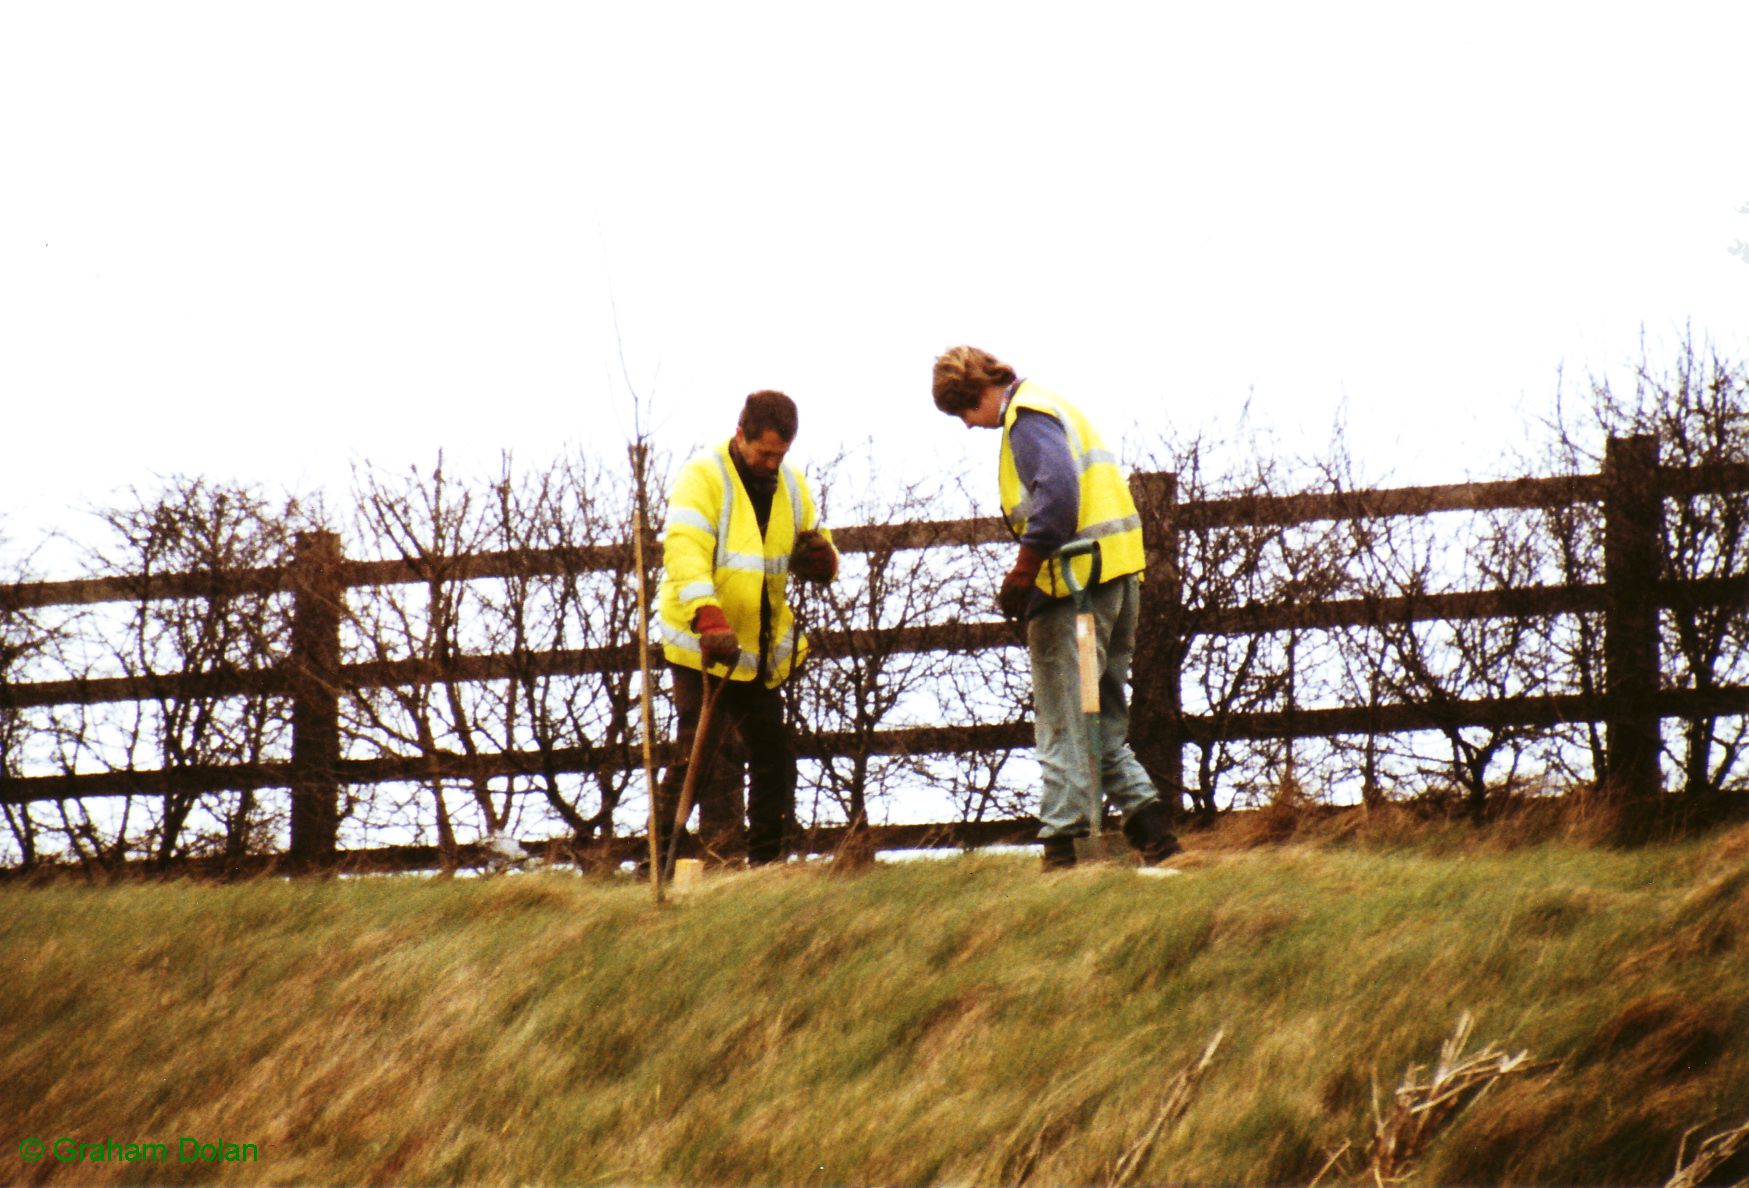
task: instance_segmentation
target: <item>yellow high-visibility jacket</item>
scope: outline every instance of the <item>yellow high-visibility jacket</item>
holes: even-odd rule
[[[1022,487],[1011,449],[1010,431],[1022,408],[1050,415],[1064,427],[1072,460],[1079,476],[1079,509],[1075,539],[1100,541],[1101,582],[1144,570],[1142,524],[1130,491],[1115,458],[1093,426],[1077,408],[1057,394],[1030,381],[1021,381],[1004,409],[999,470],[999,492],[1004,517],[1016,539],[1025,534],[1030,508],[1030,497]],[[1055,558],[1042,567],[1034,585],[1050,597],[1066,597],[1070,592]],[[1092,558],[1085,555],[1070,559],[1076,581],[1084,586],[1090,578]]]
[[[799,470],[785,462],[762,539],[755,512],[725,444],[691,458],[683,467],[671,490],[664,530],[664,570],[659,590],[658,615],[664,654],[674,664],[702,670],[701,642],[691,623],[704,605],[720,606],[740,642],[741,653],[729,676],[736,681],[752,681],[759,673],[761,589],[767,591],[771,612],[766,659],[766,685],[776,687],[807,654],[807,639],[795,630],[795,618],[786,598],[790,561],[797,534],[812,529],[831,539],[818,522],[818,510],[806,480]]]

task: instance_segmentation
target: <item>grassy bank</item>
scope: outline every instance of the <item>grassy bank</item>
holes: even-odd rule
[[[1192,849],[1181,876],[1155,879],[1108,867],[1042,878],[1027,857],[956,857],[833,877],[816,868],[724,876],[659,912],[643,886],[540,873],[474,881],[404,879],[1,889],[0,1180],[68,1182],[648,1182],[789,1184],[1035,1182],[1335,1183],[1362,1179],[1376,1118],[1411,1065],[1432,1066],[1463,1012],[1474,1014],[1473,1050],[1488,1045],[1550,1063],[1518,1070],[1460,1111],[1407,1161],[1415,1183],[1664,1183],[1683,1143],[1749,1120],[1749,827],[1676,843],[1617,850],[1558,840],[1505,846],[1454,829],[1415,840]],[[25,1162],[24,1138],[169,1144],[166,1162]],[[255,1146],[253,1162],[175,1162],[178,1138]],[[1199,1081],[1181,1074],[1222,1035]]]

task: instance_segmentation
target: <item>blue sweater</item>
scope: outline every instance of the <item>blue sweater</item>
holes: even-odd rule
[[[1048,556],[1075,536],[1079,515],[1080,486],[1063,425],[1051,415],[1022,408],[1009,432],[1009,444],[1022,490],[1033,500],[1021,544],[1031,545]]]

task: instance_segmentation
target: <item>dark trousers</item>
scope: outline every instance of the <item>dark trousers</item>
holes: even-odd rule
[[[680,853],[702,851],[724,857],[742,852],[742,768],[747,771],[745,853],[750,864],[769,863],[782,857],[786,837],[793,827],[797,769],[794,745],[785,722],[782,694],[758,681],[730,681],[716,700],[702,754],[705,767],[694,787],[700,828],[696,846],[683,835]],[[678,720],[681,759],[666,769],[657,792],[658,841],[665,854],[705,694],[703,675],[697,670],[670,664],[669,671]]]

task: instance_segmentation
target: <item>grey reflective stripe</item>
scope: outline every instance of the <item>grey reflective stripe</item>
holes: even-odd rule
[[[1085,526],[1077,531],[1076,539],[1092,540],[1116,535],[1141,528],[1141,521],[1138,514]]]
[[[681,526],[696,528],[708,533],[713,530],[713,525],[703,514],[695,509],[682,507],[670,507],[667,521],[668,527]]]
[[[1108,450],[1100,449],[1089,450],[1081,440],[1071,417],[1064,410],[1057,408],[1057,418],[1064,428],[1073,463],[1079,476],[1084,475],[1091,467],[1101,464],[1117,464],[1117,457]]]
[[[1039,403],[1048,407],[1063,427],[1077,473],[1083,474],[1093,466],[1103,464],[1118,465],[1118,457],[1110,451],[1103,449],[1087,449],[1081,439],[1073,419],[1066,410],[1055,402],[1041,399]]]
[[[782,574],[788,572],[789,557],[769,558],[762,554],[730,553],[727,546],[733,503],[733,486],[724,458],[719,454],[716,459],[723,482],[722,510],[719,519],[715,565],[716,569],[764,574]],[[791,467],[782,467],[792,508],[792,521],[799,512],[799,497],[795,473]]]
[[[722,483],[721,494],[721,507],[716,538],[716,554],[715,563],[718,568],[724,568],[728,556],[727,546],[733,501],[733,483],[722,451],[714,455],[719,471]]]
[[[1086,466],[1084,459],[1086,455],[1086,451],[1071,417],[1063,410],[1057,409],[1057,418],[1064,428],[1069,447],[1078,469],[1084,470]]]
[[[1030,515],[1031,502],[1030,495],[1023,495],[1009,514],[1009,521],[1017,530],[1023,529]]]
[[[1053,400],[1035,397],[1038,405],[1047,409],[1063,428],[1073,457],[1079,469],[1084,469],[1081,462],[1084,451],[1073,419],[1066,410]]]
[[[664,645],[672,646],[697,653],[701,651],[701,640],[697,634],[675,628],[664,622],[659,625],[661,638]]]
[[[677,592],[677,596],[680,602],[685,603],[699,599],[711,597],[715,592],[714,583],[708,580],[702,580],[680,586]]]
[[[766,572],[767,562],[763,554],[729,553],[720,548],[716,567],[720,570],[727,570],[758,573],[762,574]]]
[[[802,506],[797,473],[792,466],[785,464],[781,468],[791,509],[792,529],[796,532],[808,530],[813,526],[802,522]]]

